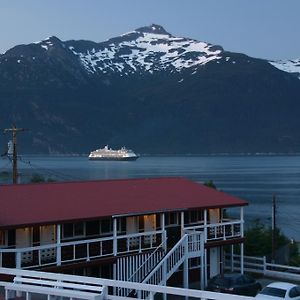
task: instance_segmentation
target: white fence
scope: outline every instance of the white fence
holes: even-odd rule
[[[224,300],[250,300],[254,299],[251,297],[217,293],[213,292],[190,289],[179,288],[154,285],[139,283],[135,283],[124,281],[119,281],[106,279],[69,275],[23,270],[0,268],[0,274],[16,276],[15,278],[20,278],[35,277],[36,279],[40,279],[59,282],[75,282],[92,286],[97,286],[101,285],[107,292],[104,296],[104,300],[131,300],[134,298],[113,295],[112,291],[119,288],[125,288],[137,291],[137,294],[146,293],[150,295],[150,299],[152,300],[155,293],[177,296],[176,298],[181,297],[190,297],[199,299]],[[30,293],[37,293],[36,287],[39,285],[32,285],[32,290],[28,286],[24,287],[24,292]],[[8,287],[12,283],[0,282],[0,287]],[[22,286],[20,285],[17,291],[22,292]],[[55,290],[59,293],[60,289]],[[15,285],[18,284],[16,279]],[[70,299],[71,297],[65,297]],[[41,292],[47,291],[45,290]]]
[[[296,267],[287,265],[283,265],[271,263],[266,262],[266,257],[260,257],[244,256],[244,271],[248,272],[261,274],[266,276],[283,280],[287,280],[300,281],[300,267]],[[240,271],[240,255],[233,255],[233,259],[229,256],[226,257],[226,269],[233,271]]]

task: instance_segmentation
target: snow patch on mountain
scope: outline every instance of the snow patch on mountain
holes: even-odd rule
[[[98,44],[99,48],[86,49],[86,52],[80,51],[71,45],[69,48],[81,61],[86,70],[91,73],[110,71],[122,73],[135,73],[139,71],[147,71],[151,73],[164,69],[172,69],[177,71],[206,64],[211,61],[221,59],[222,48],[207,43],[185,38],[175,37],[169,34],[160,25],[153,25],[148,27],[144,27],[120,36],[117,38],[111,39],[106,42]]]
[[[297,60],[284,60],[274,61],[270,61],[270,65],[271,64],[275,67],[283,71],[290,73],[299,73],[300,75],[300,59],[295,59]]]

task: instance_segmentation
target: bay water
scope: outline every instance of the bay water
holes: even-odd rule
[[[246,200],[250,203],[245,209],[246,228],[257,218],[267,226],[271,225],[272,197],[275,193],[277,201],[277,226],[290,238],[300,241],[300,156],[275,155],[267,156],[260,155],[252,156],[171,156],[141,157],[136,162],[96,161],[89,161],[87,156],[33,156],[22,156],[18,162],[21,183],[28,182],[33,173],[40,174],[46,178],[58,181],[68,181],[106,179],[139,178],[152,177],[179,176],[186,177],[194,181],[202,183],[212,179],[218,189]],[[11,162],[6,159],[0,159],[0,172],[11,172]]]

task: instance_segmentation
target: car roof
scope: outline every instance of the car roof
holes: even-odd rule
[[[286,282],[274,282],[269,284],[268,283],[267,287],[271,287],[276,288],[285,289],[287,290],[298,285]]]
[[[238,277],[245,276],[245,274],[237,273],[226,273],[222,274],[216,275],[220,277],[230,278],[234,278]]]

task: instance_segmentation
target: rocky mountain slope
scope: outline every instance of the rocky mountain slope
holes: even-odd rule
[[[0,56],[0,127],[5,128],[13,123],[31,129],[20,137],[20,151],[28,153],[85,153],[106,144],[116,147],[125,145],[141,153],[158,154],[213,153],[300,152],[299,122],[300,98],[299,61],[295,60],[289,63],[275,62],[250,57],[244,54],[228,52],[219,46],[186,38],[174,37],[158,25],[153,24],[100,43],[80,40],[62,41],[53,36],[41,42],[16,46]],[[8,137],[0,139],[0,147],[6,143]]]

